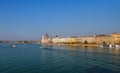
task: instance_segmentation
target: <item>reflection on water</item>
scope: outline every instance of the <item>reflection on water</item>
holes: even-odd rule
[[[115,71],[114,71],[110,69],[98,67],[94,66],[96,67],[89,68],[85,71],[88,73],[97,73],[95,72],[100,73],[120,73]]]
[[[113,48],[115,49],[109,48],[91,48],[87,47],[87,48],[82,47],[58,46],[53,46],[46,48],[39,48],[42,47],[42,46],[38,44],[25,44],[27,45],[21,44],[15,44],[16,46],[16,48],[13,48],[12,45],[14,44],[0,44],[0,73],[41,73],[39,72],[44,73],[120,73],[120,49],[118,48]]]
[[[109,48],[110,53],[119,54],[120,54],[120,48]]]

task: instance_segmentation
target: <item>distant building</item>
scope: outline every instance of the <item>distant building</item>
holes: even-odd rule
[[[90,43],[95,43],[96,42],[96,38],[92,36],[87,36],[83,37],[78,37],[79,42],[83,43],[87,42]]]
[[[56,37],[52,39],[52,42],[55,43],[70,43],[68,44],[72,43],[70,44],[75,43],[79,42],[78,41],[78,38],[74,37],[76,38],[72,37],[68,37],[62,38],[64,37],[60,38],[62,37]]]
[[[112,42],[115,44],[120,44],[120,33],[113,33],[109,36],[111,36],[113,40]]]
[[[113,37],[112,37],[109,35],[98,35],[94,38],[96,38],[96,43],[99,44],[103,44],[104,43],[109,44],[113,44]]]
[[[54,38],[52,38],[52,42],[56,44],[59,43],[66,43],[70,41],[70,38],[66,38],[56,37]]]
[[[43,35],[42,38],[41,43],[46,44],[51,43],[51,39],[49,35],[47,34]]]
[[[72,44],[88,43],[89,44],[104,44],[102,43],[111,44],[120,44],[120,33],[112,33],[114,34],[107,35],[103,34],[99,35],[89,36],[75,37],[62,37],[56,36],[55,38],[51,38],[47,35],[49,34],[47,34],[43,36],[42,37],[41,43],[47,44],[45,43],[51,43],[51,42],[55,44],[59,43]]]

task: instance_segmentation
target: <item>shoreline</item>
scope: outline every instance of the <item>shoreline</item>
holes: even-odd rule
[[[97,44],[64,44],[68,46],[69,46],[82,47],[99,47],[99,45]]]
[[[55,43],[57,44],[52,43],[54,44],[43,44],[45,45],[58,46],[65,45],[63,46],[67,46],[80,47],[99,47],[99,45],[97,44],[67,44],[59,43],[61,44]]]

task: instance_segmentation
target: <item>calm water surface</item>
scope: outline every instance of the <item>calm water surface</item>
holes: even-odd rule
[[[84,48],[76,47],[58,46],[52,46],[48,48],[45,49],[41,48],[41,45],[35,44],[16,44],[17,47],[15,48],[12,47],[12,44],[0,44],[0,73],[120,73],[120,49],[115,48],[117,49],[99,48]]]

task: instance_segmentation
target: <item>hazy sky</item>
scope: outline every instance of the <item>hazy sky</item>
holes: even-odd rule
[[[83,35],[102,34],[109,34],[115,32],[120,32],[120,0],[0,0],[0,40],[20,40],[25,39],[30,40],[40,40],[42,35],[46,33],[50,34],[52,36],[58,35],[65,36],[74,36]]]

